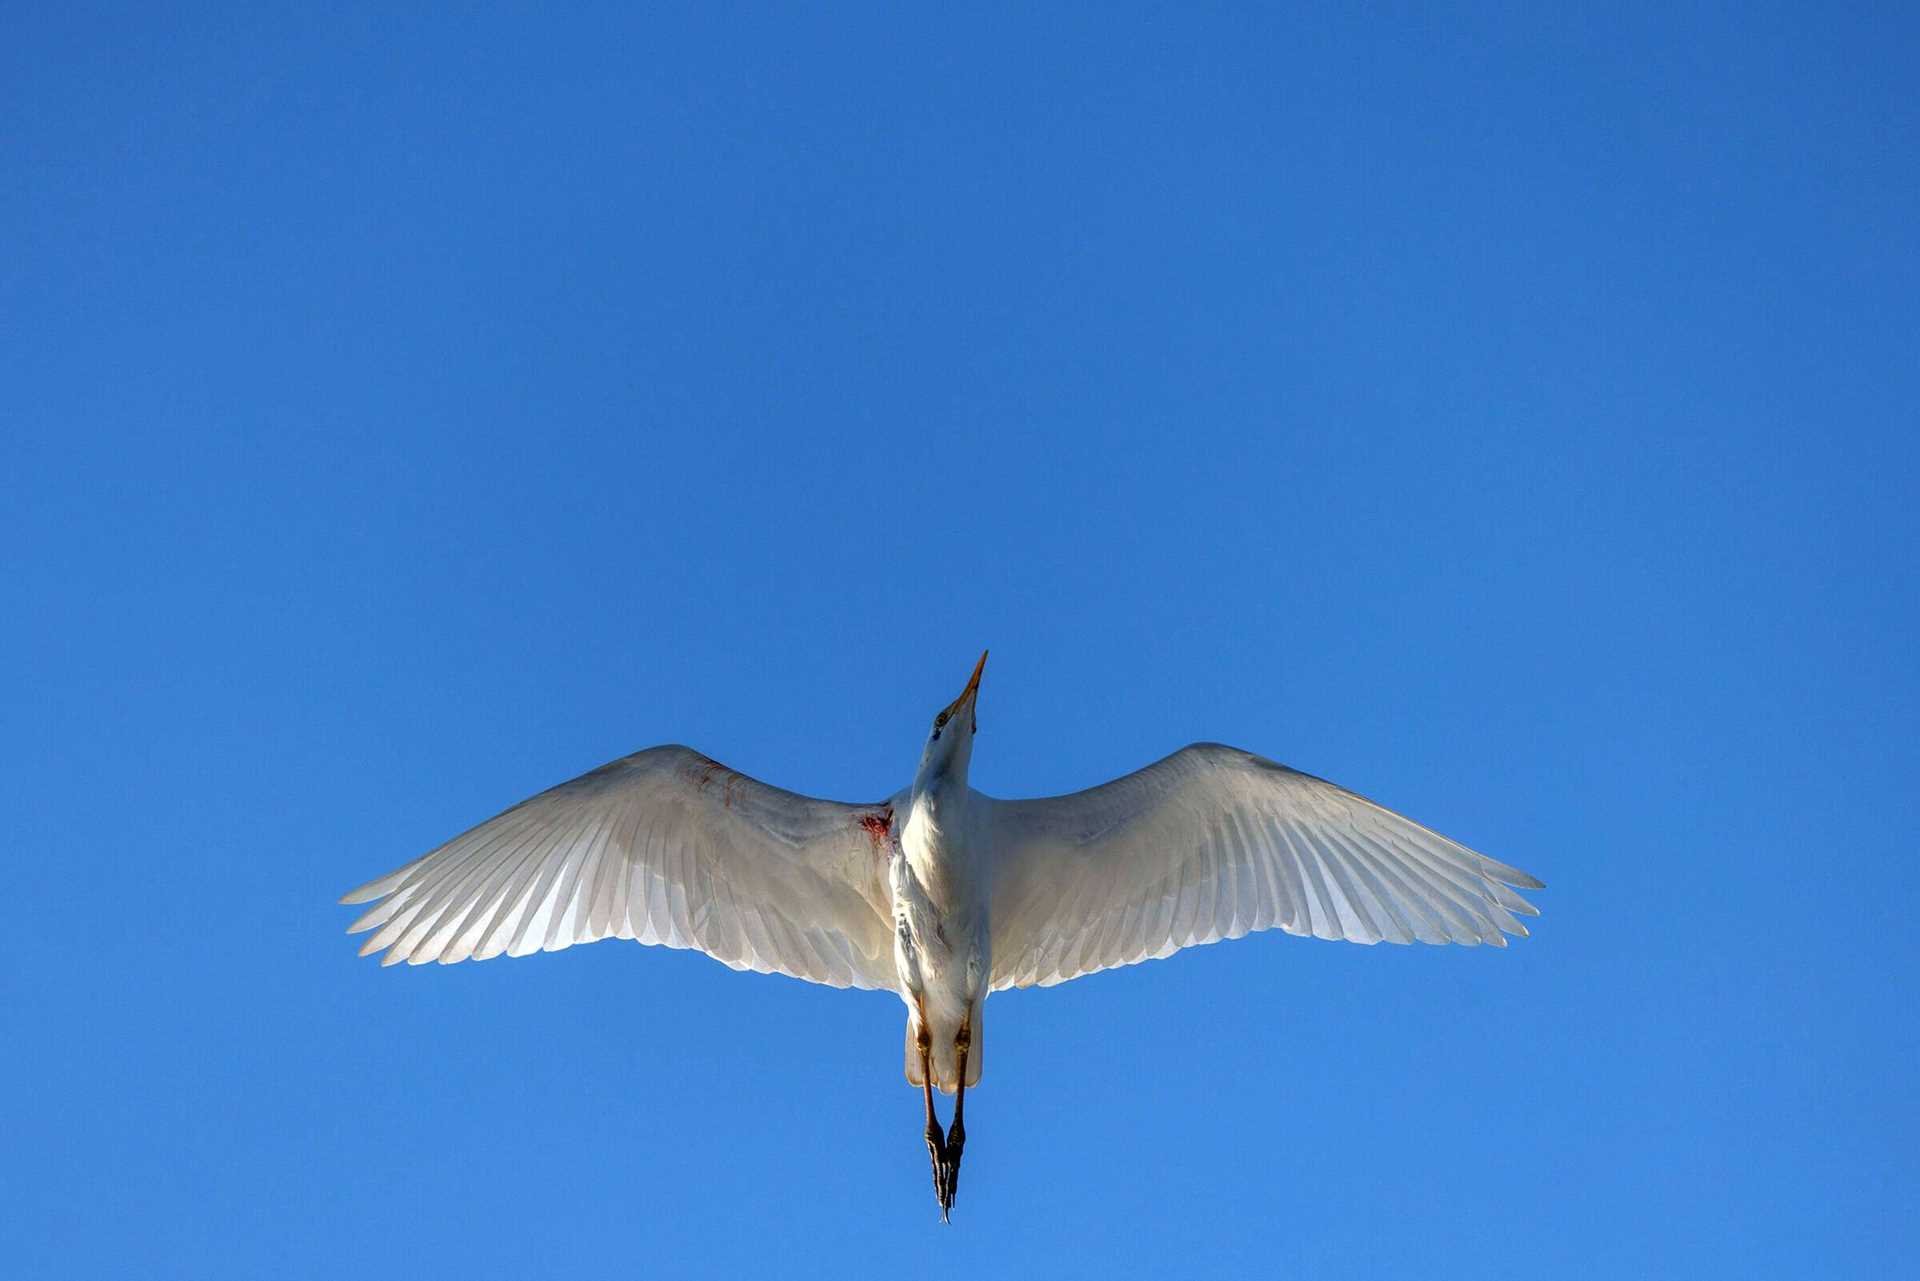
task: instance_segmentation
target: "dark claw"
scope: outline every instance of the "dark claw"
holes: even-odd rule
[[[936,1194],[940,1204],[943,1224],[950,1223],[950,1213],[954,1198],[957,1180],[957,1167],[949,1160],[943,1160],[936,1172]]]
[[[946,1136],[945,1152],[947,1172],[944,1208],[950,1208],[957,1191],[958,1176],[965,1143],[965,1132],[964,1127],[957,1118]]]
[[[940,1205],[943,1223],[950,1223],[950,1213],[957,1190],[958,1175],[965,1142],[965,1128],[957,1122],[943,1138],[937,1127],[930,1126],[926,1133],[926,1140],[933,1165],[933,1174],[936,1197]]]
[[[952,1180],[946,1143],[940,1129],[930,1122],[925,1132],[925,1138],[931,1162],[935,1193],[941,1208],[943,1223],[948,1222],[952,1199]]]

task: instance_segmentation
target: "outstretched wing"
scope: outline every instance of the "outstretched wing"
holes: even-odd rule
[[[992,896],[993,988],[1048,986],[1088,973],[1169,955],[1178,949],[1275,927],[1292,934],[1363,942],[1505,944],[1504,934],[1528,933],[1515,916],[1539,913],[1508,886],[1543,888],[1535,878],[1486,857],[1341,787],[1238,749],[1198,743],[1125,777],[1079,793],[1047,799],[993,802],[994,886]]]
[[[555,950],[610,937],[703,951],[733,968],[781,973],[838,987],[891,988],[896,985],[885,862],[892,835],[888,805],[856,806],[804,797],[755,781],[683,746],[666,746],[635,753],[526,800],[422,857],[345,895],[344,904],[378,900],[348,931],[374,931],[361,954],[385,951],[382,964],[460,961]]]

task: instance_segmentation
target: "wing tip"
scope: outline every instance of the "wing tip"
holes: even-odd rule
[[[1508,887],[1527,890],[1542,890],[1547,887],[1543,881],[1527,872],[1489,857],[1467,847],[1461,846],[1475,861],[1475,870],[1485,877]],[[1452,844],[1459,845],[1448,838],[1441,837]]]
[[[354,905],[368,902],[389,896],[398,888],[406,874],[414,865],[409,864],[360,885],[348,891],[337,900],[340,905]]]

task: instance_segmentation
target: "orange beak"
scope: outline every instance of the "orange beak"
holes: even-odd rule
[[[944,715],[950,719],[961,707],[975,697],[987,657],[987,651],[983,651],[964,690],[945,711]]]

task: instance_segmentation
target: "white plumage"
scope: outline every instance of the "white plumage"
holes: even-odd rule
[[[348,893],[345,904],[379,900],[348,929],[373,932],[361,954],[385,951],[382,964],[448,962],[551,951],[610,937],[703,951],[733,968],[783,973],[836,987],[894,988],[884,854],[860,820],[876,809],[809,799],[754,781],[682,746],[666,746],[635,753],[532,797],[413,862]]]
[[[994,858],[994,988],[1042,986],[1264,929],[1370,944],[1382,941],[1505,945],[1507,934],[1527,936],[1518,916],[1539,913],[1508,886],[1541,888],[1541,883],[1339,786],[1238,749],[1203,742],[1098,788],[1046,800],[988,801]]]
[[[907,1076],[927,1089],[927,1141],[943,1215],[951,1206],[964,1138],[964,1091],[981,1072],[981,1006],[990,990],[1051,984],[1264,929],[1358,942],[1505,944],[1537,910],[1514,890],[1542,883],[1336,785],[1233,747],[1197,743],[1130,775],[1082,792],[1037,800],[995,800],[967,785],[983,656],[963,694],[936,718],[911,786],[865,806],[807,798],[756,781],[683,746],[657,747],[623,758],[521,803],[420,858],[345,895],[343,903],[374,903],[351,927],[387,965],[517,956],[612,937],[703,951],[733,968],[782,973],[831,986],[894,989],[908,1005]],[[951,1133],[940,1135],[932,1113],[931,1088],[961,1092]]]

